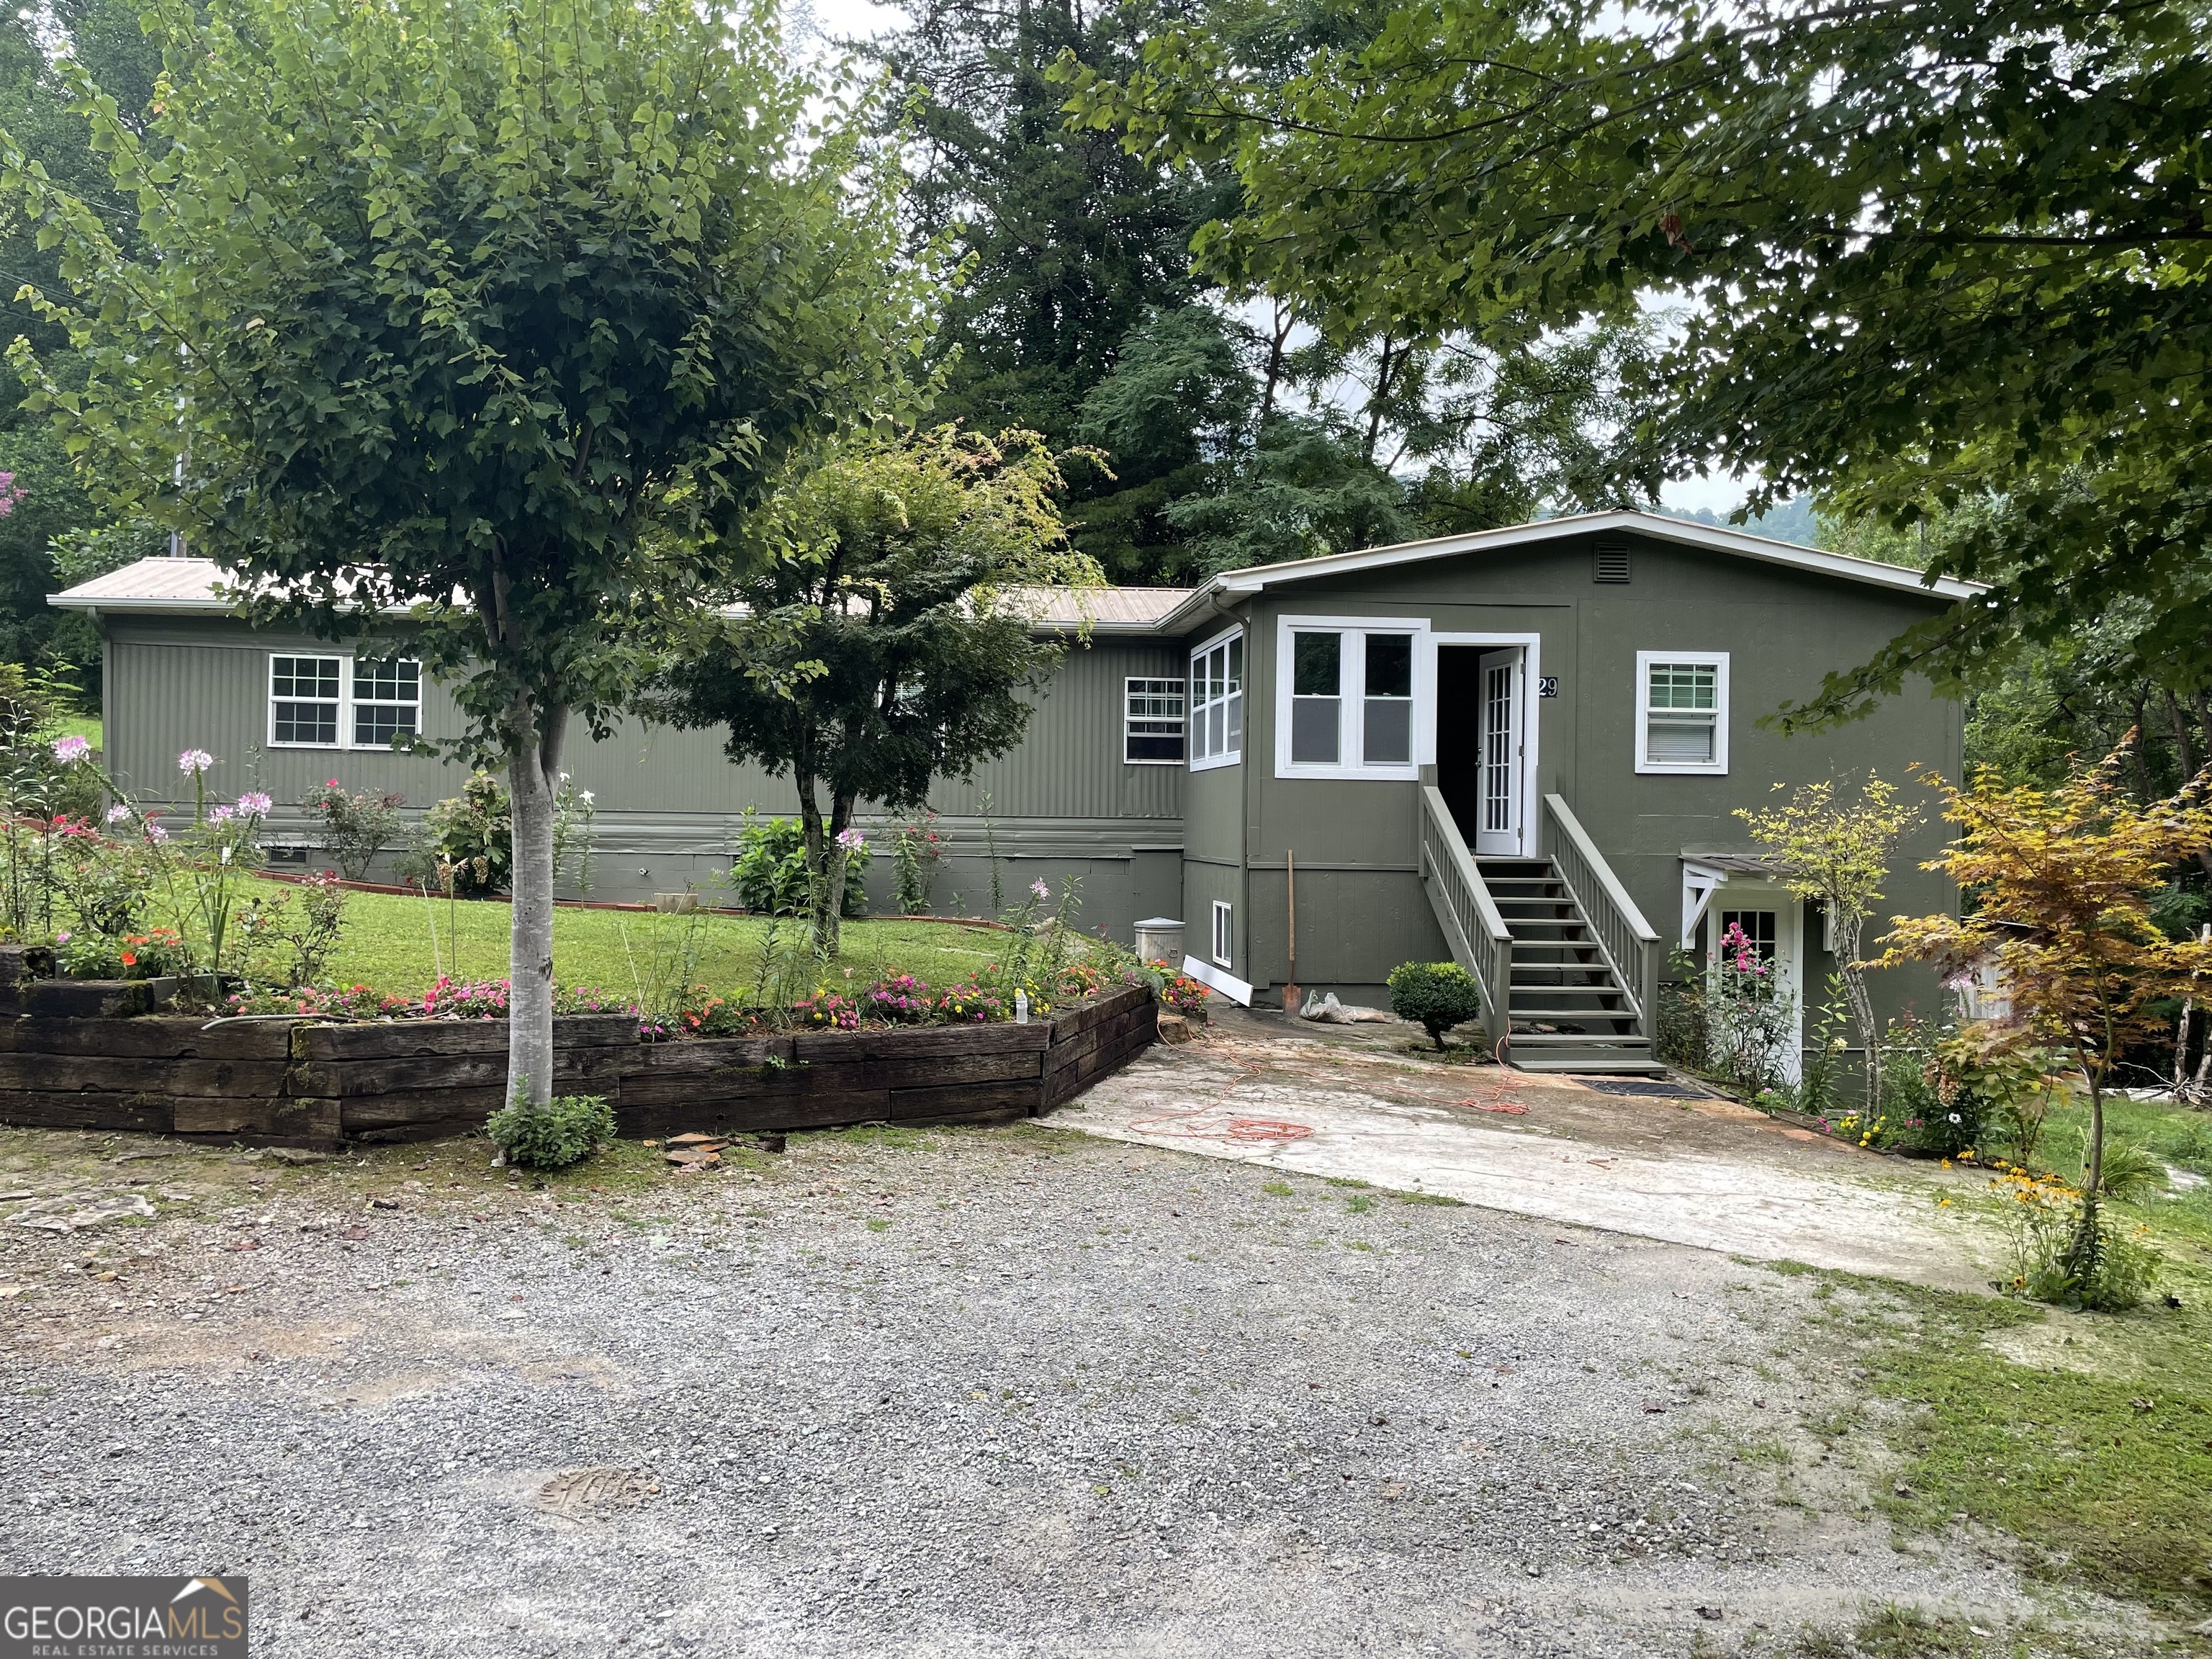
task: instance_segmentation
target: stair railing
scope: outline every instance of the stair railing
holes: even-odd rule
[[[1492,1048],[1510,1033],[1512,938],[1437,787],[1423,785],[1419,828],[1420,872],[1455,957],[1476,978],[1481,992],[1485,1030]]]
[[[1544,795],[1544,848],[1586,920],[1616,979],[1632,1003],[1644,1036],[1656,1042],[1656,1015],[1662,954],[1660,939],[1563,798],[1555,793]]]

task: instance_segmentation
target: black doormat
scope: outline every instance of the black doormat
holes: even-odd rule
[[[1596,1076],[1578,1076],[1575,1080],[1597,1091],[1620,1096],[1679,1098],[1712,1098],[1707,1091],[1689,1085],[1647,1079]]]

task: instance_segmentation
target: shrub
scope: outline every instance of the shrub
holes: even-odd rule
[[[796,819],[759,820],[750,809],[739,834],[731,876],[741,905],[748,910],[766,915],[804,915],[808,911],[811,884],[805,856],[804,826]],[[854,836],[846,843],[847,873],[842,915],[852,919],[866,915],[864,881],[869,857],[864,840]]]
[[[436,891],[450,884],[456,896],[477,897],[507,891],[512,881],[512,804],[507,787],[489,772],[473,772],[459,796],[442,800],[428,811],[409,851],[395,862],[403,881]],[[562,774],[554,799],[554,878],[588,892],[595,842],[595,798]]]
[[[403,873],[432,889],[449,887],[458,896],[471,897],[502,892],[510,885],[512,865],[512,806],[507,789],[490,773],[477,770],[467,781],[460,795],[439,801],[425,816],[416,847],[403,862]]]
[[[1443,1035],[1449,1029],[1477,1017],[1481,1012],[1480,989],[1470,974],[1456,963],[1408,963],[1392,969],[1388,980],[1392,1011],[1401,1018],[1424,1026],[1440,1053],[1444,1048]]]
[[[541,1106],[531,1104],[519,1086],[515,1100],[488,1121],[485,1132],[510,1165],[538,1170],[557,1170],[573,1165],[616,1139],[617,1127],[613,1112],[603,1097],[595,1096],[555,1097]]]
[[[404,795],[388,791],[348,792],[335,777],[309,793],[301,804],[319,820],[319,848],[332,858],[342,877],[349,880],[363,880],[376,857],[399,838]]]
[[[944,842],[935,829],[936,813],[927,812],[908,823],[898,826],[894,835],[892,854],[897,907],[902,915],[918,915],[930,912],[930,892],[937,866],[944,854]]]

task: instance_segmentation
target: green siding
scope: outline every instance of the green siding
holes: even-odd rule
[[[1186,808],[1191,855],[1226,859],[1232,827],[1245,820],[1248,873],[1239,972],[1262,987],[1288,972],[1284,861],[1292,849],[1299,866],[1299,980],[1307,985],[1373,990],[1397,961],[1440,958],[1447,951],[1416,873],[1414,783],[1275,777],[1275,628],[1283,616],[1419,617],[1436,632],[1533,634],[1541,637],[1541,673],[1559,678],[1559,696],[1536,702],[1539,791],[1556,790],[1568,800],[1670,948],[1680,923],[1680,850],[1686,845],[1751,847],[1734,808],[1765,802],[1777,787],[1863,774],[1871,766],[1900,783],[1915,761],[1954,778],[1961,768],[1960,709],[1917,684],[1860,721],[1818,735],[1785,738],[1755,724],[1784,701],[1810,696],[1826,672],[1857,664],[1943,600],[1614,533],[1601,539],[1632,546],[1632,581],[1623,586],[1592,581],[1590,539],[1438,559],[1377,572],[1286,585],[1246,602],[1248,699],[1243,764],[1194,778]],[[1718,776],[1643,776],[1633,769],[1636,653],[1670,648],[1730,653],[1729,773]],[[1936,823],[1899,854],[1884,914],[1942,908],[1956,902],[1948,882],[1917,868],[1945,839]],[[1924,972],[1879,975],[1887,1006],[1932,1006],[1936,988]],[[1473,709],[1440,709],[1439,720],[1473,719]]]
[[[1122,681],[1127,676],[1181,676],[1185,659],[1172,642],[1108,638],[1072,645],[1059,672],[1042,691],[1022,744],[969,781],[942,780],[932,799],[952,850],[933,890],[940,908],[957,891],[967,915],[988,909],[991,884],[982,809],[988,791],[1006,893],[1036,878],[1083,878],[1086,923],[1127,933],[1140,896],[1158,908],[1178,903],[1153,868],[1140,884],[1130,873],[1139,850],[1181,846],[1181,767],[1125,765],[1121,750]],[[279,840],[306,837],[296,803],[324,780],[399,791],[416,811],[458,792],[467,769],[459,763],[380,750],[275,748],[268,741],[267,660],[273,653],[333,651],[330,645],[221,620],[110,617],[106,719],[107,763],[118,780],[145,800],[178,807],[187,799],[175,757],[185,748],[204,749],[218,758],[210,783],[225,797],[258,785],[280,803],[271,830]],[[726,759],[720,732],[684,732],[623,720],[605,740],[593,741],[580,721],[571,728],[568,764],[580,787],[593,791],[599,811],[599,891],[616,898],[704,882],[726,866],[731,835],[748,805],[775,816],[797,811],[791,782]],[[434,739],[459,736],[463,722],[449,695],[434,684],[424,687],[423,733]],[[888,906],[892,893],[886,843],[868,882],[872,902]]]

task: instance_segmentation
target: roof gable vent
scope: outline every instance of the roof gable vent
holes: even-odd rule
[[[1598,545],[1594,549],[1593,580],[1598,583],[1628,583],[1631,580],[1630,550],[1626,545]]]

